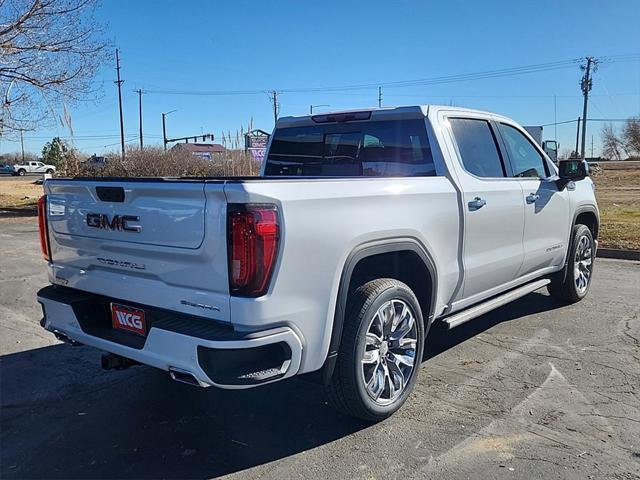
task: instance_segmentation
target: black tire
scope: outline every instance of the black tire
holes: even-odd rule
[[[22,169],[19,169],[18,171],[18,175],[21,176],[25,176],[26,174],[26,170]]]
[[[336,365],[330,384],[325,388],[329,402],[335,408],[343,413],[366,421],[377,422],[389,417],[402,406],[412,391],[420,369],[424,346],[424,321],[418,300],[410,288],[399,280],[384,278],[371,281],[354,290],[348,298],[344,328]],[[383,377],[384,388],[376,401],[368,391],[365,382],[366,370],[369,366],[363,366],[363,361],[366,349],[372,347],[371,343],[367,348],[367,334],[376,322],[376,318],[382,306],[387,306],[389,312],[402,312],[396,318],[406,319],[397,323],[396,330],[388,332],[388,337],[381,333],[377,353],[378,363],[372,363],[370,387],[380,383],[378,372]],[[415,346],[412,350],[413,356],[413,365],[407,380],[399,365],[406,370],[410,367],[398,358],[406,359],[411,356],[411,346],[400,345],[415,337]],[[397,337],[401,329],[407,329],[413,324],[407,334],[393,340],[394,333]],[[409,316],[403,315],[405,305],[413,316],[413,323]],[[382,404],[383,396],[388,394],[388,403]],[[380,315],[380,325],[386,324]],[[396,356],[398,352],[409,355]]]
[[[53,169],[48,169],[47,171],[46,169],[46,174],[48,174],[53,175],[54,171]]]
[[[575,303],[581,300],[587,295],[593,275],[593,270],[595,259],[595,245],[591,231],[586,225],[578,224],[574,226],[567,259],[566,274],[564,270],[554,277],[547,288],[551,296],[565,303]],[[585,245],[587,245],[587,251],[583,250]],[[577,253],[581,259],[576,258]],[[580,260],[579,264],[576,263]]]

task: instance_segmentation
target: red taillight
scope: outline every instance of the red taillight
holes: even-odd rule
[[[46,195],[42,195],[39,199],[37,204],[38,214],[39,235],[42,254],[45,260],[50,261],[51,259],[50,251],[48,230],[47,225],[47,219],[46,210],[47,202]]]
[[[266,293],[276,260],[279,240],[279,230],[278,211],[274,205],[252,204],[228,204],[228,263],[230,290],[233,295],[256,297]]]

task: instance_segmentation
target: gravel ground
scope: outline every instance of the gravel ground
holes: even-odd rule
[[[41,315],[34,293],[46,283],[45,269],[38,252],[37,225],[33,219],[0,220],[0,476],[4,478],[207,478],[230,474],[238,478],[490,478],[531,479],[640,478],[640,263],[599,259],[590,295],[580,304],[560,307],[542,290],[449,332],[436,328],[429,334],[427,351],[415,392],[403,409],[391,419],[369,426],[338,414],[326,405],[319,386],[296,379],[247,391],[204,390],[171,382],[165,373],[142,366],[119,372],[100,371],[98,351],[61,344],[37,325]]]

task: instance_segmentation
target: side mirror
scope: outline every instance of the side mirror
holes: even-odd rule
[[[567,160],[563,160],[559,162],[559,178],[557,183],[559,190],[563,190],[569,182],[582,180],[588,176],[588,165],[586,161],[581,159],[569,159]]]

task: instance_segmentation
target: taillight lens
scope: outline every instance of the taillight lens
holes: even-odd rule
[[[39,236],[42,254],[45,260],[51,261],[49,238],[47,224],[47,217],[46,213],[47,199],[45,194],[39,198],[37,205],[38,213]]]
[[[260,296],[266,293],[277,258],[279,239],[279,223],[278,212],[275,205],[255,204],[229,204],[227,217],[228,223],[228,263],[230,291],[233,295],[255,297]]]

